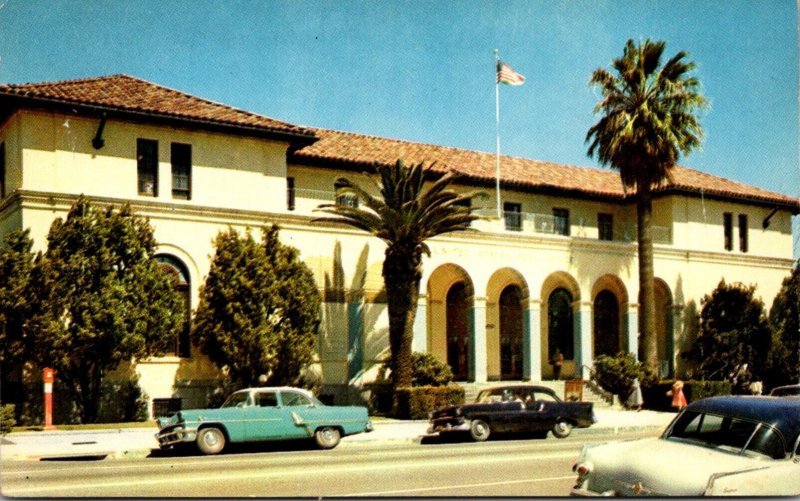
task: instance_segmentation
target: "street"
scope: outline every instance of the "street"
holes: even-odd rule
[[[424,497],[531,496],[563,496],[568,494],[574,478],[571,468],[584,444],[646,436],[640,433],[619,435],[574,435],[564,440],[510,439],[491,440],[484,443],[459,442],[453,443],[429,442],[390,445],[343,443],[336,449],[325,451],[301,447],[297,450],[267,444],[255,449],[237,450],[218,456],[175,455],[108,461],[14,461],[2,463],[2,496],[7,497],[248,497],[295,497],[417,496]]]

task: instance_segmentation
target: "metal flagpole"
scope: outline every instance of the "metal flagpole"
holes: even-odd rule
[[[500,136],[499,132],[500,116],[499,93],[499,80],[497,77],[497,69],[499,62],[499,56],[498,49],[494,49],[495,58],[496,82],[496,199],[497,215],[498,219],[502,219],[502,213],[500,191]]]

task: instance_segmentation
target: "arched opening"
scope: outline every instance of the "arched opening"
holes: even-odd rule
[[[673,350],[674,343],[673,338],[672,305],[671,293],[666,283],[659,279],[655,279],[655,286],[656,333],[657,339],[657,352],[659,363],[659,376],[665,378],[670,377],[674,369]]]
[[[560,287],[552,292],[548,299],[548,360],[552,359],[558,349],[563,356],[565,360],[574,360],[574,329],[573,298],[571,293],[566,288]]]
[[[182,300],[182,312],[184,320],[183,326],[175,340],[174,349],[170,354],[186,358],[190,357],[191,353],[190,347],[191,311],[191,283],[187,268],[182,261],[172,255],[163,254],[155,256],[155,258],[161,268],[168,273],[172,280],[175,289]]]
[[[524,358],[523,337],[523,322],[522,291],[518,285],[510,285],[505,288],[500,295],[499,303],[500,307],[500,339],[501,379],[508,380],[520,380],[523,376],[523,362]]]
[[[593,313],[594,341],[594,357],[601,355],[607,355],[614,356],[622,349],[621,345],[620,326],[620,313],[618,301],[616,297],[611,291],[604,289],[597,294],[594,301]]]
[[[465,381],[469,379],[469,300],[467,286],[462,280],[454,284],[449,288],[446,298],[446,327],[447,361],[454,375],[454,380]]]

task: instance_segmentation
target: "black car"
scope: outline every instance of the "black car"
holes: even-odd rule
[[[492,433],[507,433],[530,432],[545,436],[549,430],[558,438],[566,438],[574,427],[585,428],[596,422],[592,402],[566,402],[560,399],[553,390],[547,387],[527,384],[514,384],[493,387],[479,392],[475,402],[456,406],[451,406],[432,412],[429,417],[430,423],[428,434],[469,433],[474,441],[486,441]]]

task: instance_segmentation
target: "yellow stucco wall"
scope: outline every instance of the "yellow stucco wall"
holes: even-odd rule
[[[192,286],[192,308],[197,306],[198,290],[209,270],[213,237],[230,226],[242,230],[270,223],[280,224],[283,242],[297,247],[325,297],[317,370],[328,384],[359,384],[372,379],[388,346],[388,322],[381,294],[384,244],[357,231],[313,222],[318,204],[333,201],[333,182],[340,174],[363,183],[363,174],[285,164],[287,144],[202,131],[108,121],[103,135],[107,146],[97,151],[90,146],[98,120],[52,113],[26,112],[12,116],[0,129],[0,140],[6,143],[9,196],[0,201],[0,233],[30,227],[36,250],[45,250],[47,232],[54,218],[63,217],[77,195],[83,193],[99,203],[131,203],[136,213],[150,218],[161,253],[174,255],[188,267]],[[525,310],[540,309],[538,319],[540,375],[548,376],[546,302],[554,283],[574,283],[575,311],[587,308],[599,288],[618,283],[616,293],[626,298],[620,315],[635,314],[638,295],[638,266],[635,241],[598,241],[597,212],[613,214],[616,235],[624,227],[635,229],[635,206],[510,192],[503,194],[503,201],[521,202],[523,213],[551,215],[554,207],[570,208],[570,237],[537,232],[525,226],[521,232],[505,231],[502,220],[488,218],[475,223],[472,231],[439,237],[430,241],[431,255],[424,260],[418,329],[424,331],[414,345],[446,359],[446,291],[459,279],[469,283],[474,307],[479,312],[475,335],[485,348],[485,375],[490,378],[500,375],[498,297],[505,286],[515,284],[525,290]],[[721,279],[755,285],[768,308],[792,264],[791,214],[779,210],[765,230],[761,225],[771,208],[685,196],[671,196],[655,199],[653,224],[668,228],[672,240],[655,245],[655,276],[667,285],[674,305],[681,308],[711,292]],[[151,398],[172,397],[178,381],[214,379],[219,373],[197,350],[191,359],[166,358],[137,364],[143,386]],[[146,197],[136,194],[136,138],[159,140],[159,197]],[[172,142],[192,145],[192,200],[172,200],[170,189],[170,146]],[[734,213],[734,251],[723,250],[722,213]],[[737,214],[748,214],[749,252],[738,251]],[[286,202],[286,176],[295,178],[295,210],[288,210]],[[353,335],[357,338],[359,367],[353,368]],[[354,313],[360,317],[360,327],[351,325]],[[490,195],[484,202],[490,210],[495,204]]]

